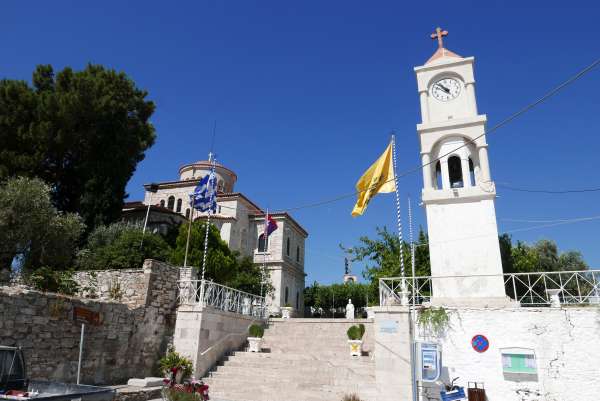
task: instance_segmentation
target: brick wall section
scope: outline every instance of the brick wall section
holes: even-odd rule
[[[133,289],[132,302],[125,294],[122,302],[106,299],[84,299],[39,292],[17,287],[0,287],[0,345],[19,345],[23,348],[31,378],[75,382],[76,376],[81,325],[73,320],[73,307],[81,307],[100,313],[100,326],[86,326],[82,371],[82,384],[120,384],[132,377],[140,377],[156,375],[156,362],[164,353],[173,335],[177,297],[177,282],[179,275],[177,268],[161,262],[146,260],[142,270],[123,272],[117,275],[129,284],[123,290]],[[106,280],[111,279],[108,273]]]

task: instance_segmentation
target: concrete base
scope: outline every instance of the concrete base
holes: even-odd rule
[[[129,379],[127,383],[128,386],[137,387],[147,388],[148,387],[155,387],[162,386],[164,378],[160,377],[147,377],[142,379],[136,378]]]
[[[503,308],[518,307],[521,305],[509,297],[460,297],[456,298],[452,297],[432,297],[429,303],[424,303],[424,306],[445,307],[455,307],[460,306],[467,307],[490,308]]]

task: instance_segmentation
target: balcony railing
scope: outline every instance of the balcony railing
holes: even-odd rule
[[[268,314],[265,302],[265,298],[209,281],[193,280],[183,280],[178,282],[178,299],[180,305],[198,305],[209,306],[224,311],[246,315],[262,319],[266,318]]]
[[[499,275],[457,276],[431,276],[382,278],[379,281],[379,287],[380,305],[401,304],[413,304],[418,305],[430,302],[433,295],[433,281],[438,286],[442,286],[445,280],[452,286],[459,279],[494,277],[502,277],[504,284],[506,295],[521,305],[538,306],[547,306],[558,302],[565,305],[591,305],[600,306],[600,270],[586,270],[582,271],[540,272],[530,273],[515,273]]]

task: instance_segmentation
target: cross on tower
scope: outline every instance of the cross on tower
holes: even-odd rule
[[[443,37],[448,35],[448,31],[444,30],[443,30],[439,27],[437,27],[435,33],[433,33],[430,35],[431,39],[436,39],[437,37],[438,42],[438,46],[439,48],[443,48]]]

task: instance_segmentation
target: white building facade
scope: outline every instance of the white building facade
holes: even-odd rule
[[[216,214],[211,215],[211,223],[219,229],[221,237],[233,251],[238,251],[243,256],[250,256],[257,265],[266,265],[266,271],[274,288],[269,301],[271,312],[278,312],[280,307],[288,305],[301,312],[304,308],[303,292],[305,284],[304,262],[305,256],[305,241],[308,235],[307,231],[286,212],[270,213],[271,217],[276,221],[278,228],[269,235],[265,250],[263,239],[265,212],[253,202],[241,193],[233,191],[238,176],[224,165],[216,164],[217,188],[217,209]],[[186,218],[205,219],[207,214],[190,209],[189,197],[201,178],[208,174],[211,168],[209,161],[199,161],[180,167],[179,172],[179,180],[146,185],[144,205],[159,205],[180,214]],[[152,185],[158,188],[155,193],[150,190]]]
[[[424,65],[415,68],[420,102],[422,122],[416,126],[420,142],[424,184],[422,192],[422,200],[426,211],[432,276],[453,276],[452,280],[445,279],[442,286],[440,280],[433,281],[434,303],[464,302],[475,299],[486,299],[487,303],[506,303],[504,286],[501,277],[484,276],[502,274],[502,269],[494,202],[496,195],[495,185],[491,178],[485,134],[486,116],[478,114],[473,69],[474,57],[463,58],[441,46]]]

